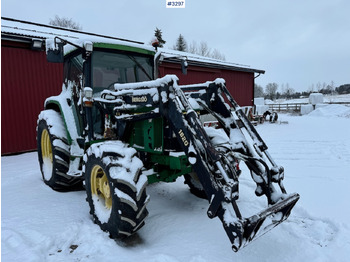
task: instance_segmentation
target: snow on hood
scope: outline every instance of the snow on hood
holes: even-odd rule
[[[176,75],[173,75],[169,74],[161,78],[156,79],[156,80],[140,82],[133,83],[119,84],[119,83],[114,85],[114,89],[117,91],[119,90],[132,89],[134,90],[140,88],[147,87],[151,88],[152,87],[156,87],[171,83],[171,82],[175,83],[172,85],[176,86],[179,79]]]

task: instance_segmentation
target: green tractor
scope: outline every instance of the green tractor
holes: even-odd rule
[[[287,219],[299,198],[298,194],[288,194],[283,186],[284,168],[276,164],[268,152],[266,145],[228,91],[223,78],[200,84],[180,86],[176,76],[170,75],[155,80],[157,65],[157,55],[152,47],[130,42],[113,40],[104,43],[99,40],[70,42],[62,38],[56,37],[46,41],[47,61],[64,63],[64,81],[61,94],[46,99],[45,108],[38,116],[37,138],[39,162],[44,182],[54,190],[67,191],[85,188],[91,214],[95,222],[114,239],[124,239],[138,231],[144,225],[148,212],[146,206],[150,199],[146,192],[147,184],[159,182],[174,182],[178,177],[183,176],[192,193],[209,201],[207,213],[209,218],[219,217],[235,252],[252,240]],[[266,195],[268,207],[256,214],[247,218],[242,215],[238,206],[240,169],[239,163],[246,164],[256,185],[255,195],[260,196]]]

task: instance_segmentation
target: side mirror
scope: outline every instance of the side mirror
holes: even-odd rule
[[[187,60],[183,59],[181,61],[181,66],[182,74],[187,75],[187,69],[188,65]]]
[[[47,60],[48,62],[57,63],[63,63],[64,61],[64,53],[63,48],[64,44],[63,42],[59,42],[54,44],[54,48],[51,47],[53,46],[49,46],[47,49]]]

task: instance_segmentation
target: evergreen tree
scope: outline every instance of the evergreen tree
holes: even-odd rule
[[[187,50],[187,45],[186,41],[182,35],[180,34],[176,42],[176,44],[174,48],[175,50],[182,51],[186,52]]]
[[[156,27],[155,32],[155,36],[157,39],[159,43],[159,47],[163,47],[166,42],[162,37],[162,31]]]

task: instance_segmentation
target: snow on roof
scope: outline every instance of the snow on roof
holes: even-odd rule
[[[211,67],[224,68],[232,70],[244,71],[253,72],[264,74],[266,72],[263,70],[255,69],[250,67],[249,65],[245,65],[229,62],[208,57],[201,56],[196,54],[162,48],[158,48],[158,51],[155,57],[159,57],[159,60],[162,61],[178,63],[182,60],[186,60],[190,65],[194,65]]]
[[[98,34],[71,29],[64,28],[20,20],[10,18],[2,17],[1,20],[1,30],[2,38],[10,37],[15,37],[30,40],[34,38],[45,39],[51,39],[57,36],[65,39],[79,45],[87,40],[91,41],[95,43],[104,43],[128,46],[136,47],[139,48],[154,52],[154,48],[141,42],[109,36],[102,35]]]

